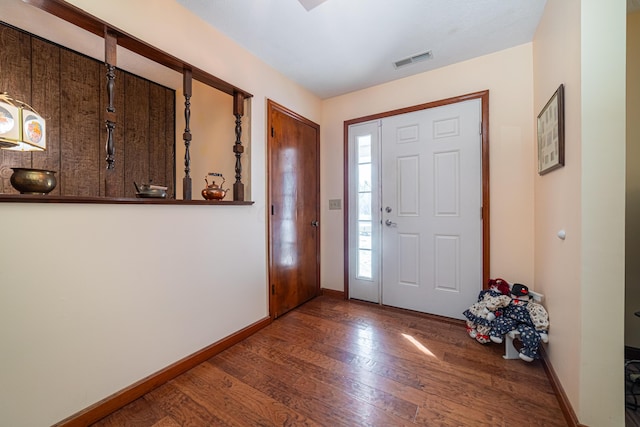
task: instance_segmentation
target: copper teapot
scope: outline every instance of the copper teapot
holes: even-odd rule
[[[209,173],[208,176],[218,176],[222,178],[222,183],[218,186],[213,180],[211,184],[208,183],[207,177],[205,177],[205,181],[207,185],[202,191],[201,193],[204,199],[209,200],[222,200],[226,195],[227,189],[223,189],[222,186],[225,181],[224,177],[219,173]]]

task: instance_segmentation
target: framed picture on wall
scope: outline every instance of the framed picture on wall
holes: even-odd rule
[[[564,116],[564,86],[561,84],[537,117],[538,166],[538,174],[543,175],[565,165]]]

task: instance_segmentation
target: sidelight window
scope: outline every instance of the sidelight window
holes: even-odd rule
[[[371,135],[364,135],[357,138],[357,157],[358,161],[357,172],[358,191],[357,204],[358,240],[357,241],[357,277],[363,279],[372,279],[372,246],[371,242],[372,234],[372,174]]]

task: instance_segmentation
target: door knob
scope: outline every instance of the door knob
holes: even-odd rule
[[[393,226],[397,226],[397,223],[393,222],[389,219],[385,220],[385,225],[389,226],[389,227]]]
[[[312,222],[311,220],[311,225],[314,227],[318,227],[319,223],[317,220],[313,220]]]

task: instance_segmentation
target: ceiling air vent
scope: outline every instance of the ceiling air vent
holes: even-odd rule
[[[427,52],[420,53],[394,62],[394,66],[396,69],[410,65],[419,62],[430,59],[433,57],[432,51],[425,51]]]

